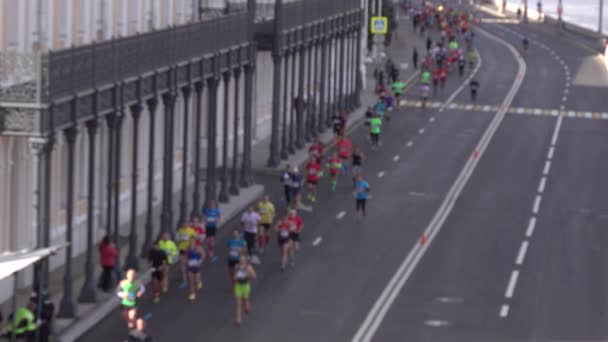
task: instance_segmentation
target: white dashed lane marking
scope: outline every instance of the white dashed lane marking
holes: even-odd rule
[[[312,245],[314,246],[318,246],[322,241],[322,237],[318,236],[320,237],[318,237],[313,241]]]
[[[400,157],[399,155],[395,155],[393,158],[393,162],[395,162],[399,161]]]
[[[530,219],[526,232],[526,236],[528,237],[532,237],[532,235],[533,235],[536,223],[536,217],[534,216],[533,215]]]
[[[377,174],[378,178],[382,178],[385,174],[385,172],[383,171],[381,171]]]
[[[346,214],[346,212],[344,211],[342,211],[338,213],[336,217],[338,219],[342,219]]]

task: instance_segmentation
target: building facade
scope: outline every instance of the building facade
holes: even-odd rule
[[[35,282],[43,288],[49,272],[62,266],[64,298],[59,304],[63,317],[75,317],[74,302],[94,302],[94,267],[89,260],[102,236],[127,237],[129,242],[121,247],[121,264],[136,264],[137,257],[160,231],[171,231],[209,200],[227,201],[252,183],[252,145],[269,138],[268,166],[275,166],[328,126],[332,112],[356,108],[362,81],[362,55],[365,39],[365,0],[252,1],[189,0],[0,0],[0,181],[0,253],[68,242],[70,247],[20,278],[21,287]],[[70,260],[86,253],[86,282],[80,290],[72,288],[74,273]],[[0,303],[13,294],[12,281],[0,282]],[[152,215],[153,207],[161,207],[162,216]],[[292,105],[297,97],[307,108]],[[180,198],[177,210],[171,205]]]

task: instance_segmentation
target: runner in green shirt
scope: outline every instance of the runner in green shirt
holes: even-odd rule
[[[382,120],[378,114],[375,115],[369,119],[370,127],[370,133],[372,144],[372,148],[375,149],[379,144],[379,137],[381,132]]]
[[[402,81],[398,80],[397,80],[393,83],[392,88],[394,93],[397,106],[399,106],[400,100],[400,98],[403,93],[406,86]]]
[[[431,73],[427,70],[425,70],[421,75],[421,83],[426,84],[430,84],[431,77]]]

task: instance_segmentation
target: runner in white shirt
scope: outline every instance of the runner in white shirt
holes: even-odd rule
[[[256,249],[258,229],[259,223],[261,219],[258,213],[254,210],[253,206],[250,206],[247,211],[243,214],[241,219],[241,223],[244,229],[244,238],[246,242],[248,251],[249,254],[253,263],[259,264],[260,262],[259,258],[255,255]]]

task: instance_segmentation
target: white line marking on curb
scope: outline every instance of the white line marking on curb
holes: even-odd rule
[[[421,243],[417,241],[385,287],[380,295],[373,305],[353,337],[351,342],[370,342],[373,338],[388,311],[402,290],[405,284],[434,240],[435,236],[439,233],[452,210],[463,189],[466,185],[479,162],[479,158],[469,158],[444,198],[439,208],[426,228],[423,233],[426,238],[426,243]],[[507,110],[510,106],[524,79],[516,78],[498,111],[483,134],[475,149],[482,155],[504,119]],[[507,47],[516,60],[520,71],[525,74],[526,64],[522,58],[518,58],[518,52],[513,46],[504,40],[477,27],[477,32]],[[479,60],[476,70],[481,64],[481,58]],[[468,78],[461,87],[469,83]]]
[[[519,270],[513,270],[511,274],[509,282],[506,290],[505,297],[508,298],[512,298],[515,288],[519,274]]]
[[[548,158],[549,160],[553,158],[554,152],[554,146],[551,146],[549,149],[547,156],[547,160]]]
[[[407,141],[409,142],[405,145],[408,147],[410,147],[414,144],[413,143],[412,141]]]
[[[423,134],[425,130],[426,129],[419,129],[419,134]]]
[[[536,217],[534,216],[533,215],[530,219],[526,232],[526,236],[531,238],[534,232],[536,221]]]
[[[540,195],[536,195],[534,202],[533,208],[532,210],[533,214],[537,214],[539,210],[541,201],[542,200],[542,196]]]
[[[499,314],[501,318],[504,318],[508,316],[509,310],[509,305],[503,304],[501,307],[500,312]]]
[[[517,256],[516,263],[517,265],[521,265],[523,263],[528,246],[528,242],[524,240],[521,245]]]
[[[338,219],[342,219],[346,214],[346,212],[345,211],[341,211],[341,212],[337,214],[336,218]]]
[[[382,178],[384,176],[385,172],[383,171],[381,171],[377,174],[378,178]]]
[[[540,181],[539,185],[538,190],[539,193],[543,193],[545,188],[546,182],[546,176],[543,176]]]
[[[394,163],[395,162],[399,161],[400,157],[399,155],[395,155],[393,158]]]
[[[548,175],[550,170],[551,165],[551,161],[546,161],[543,171],[543,175]]]
[[[320,237],[318,237],[314,240],[312,244],[313,246],[317,246],[321,243],[322,239],[322,237],[318,236]]]

